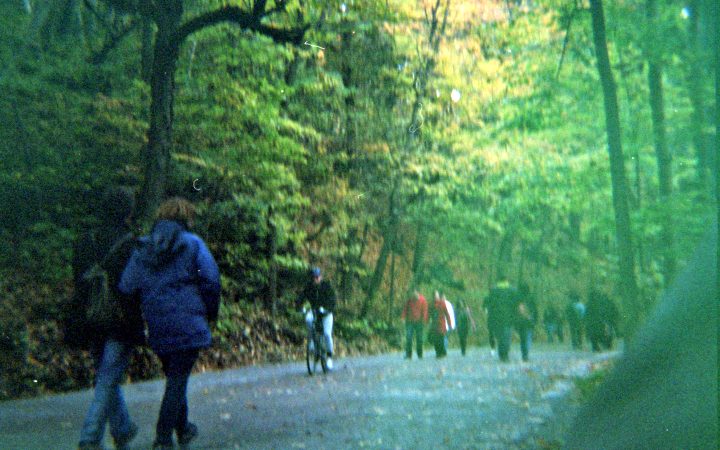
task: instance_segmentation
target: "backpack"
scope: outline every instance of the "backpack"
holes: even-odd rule
[[[109,277],[105,266],[112,255],[134,238],[133,233],[128,233],[116,241],[102,260],[95,263],[83,273],[82,278],[83,282],[87,288],[87,293],[85,313],[86,324],[94,328],[105,329],[109,329],[118,324],[123,318],[123,312],[120,304],[109,284]]]

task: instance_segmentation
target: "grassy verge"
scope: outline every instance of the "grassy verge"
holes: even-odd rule
[[[585,403],[591,399],[612,370],[614,366],[614,361],[610,360],[594,364],[594,365],[589,376],[585,377],[578,377],[573,380],[578,393],[578,399],[580,403]]]

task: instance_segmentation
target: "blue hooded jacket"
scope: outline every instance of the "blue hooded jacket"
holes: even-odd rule
[[[143,316],[148,326],[150,347],[159,355],[190,349],[205,348],[211,344],[211,335],[208,320],[215,320],[218,314],[220,290],[219,269],[208,249],[200,237],[187,231],[179,222],[163,220],[156,223],[150,236],[141,238],[139,247],[132,255],[121,277],[119,288],[124,294],[139,294]]]

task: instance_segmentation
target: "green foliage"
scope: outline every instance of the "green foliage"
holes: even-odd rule
[[[614,364],[608,363],[594,369],[588,377],[579,377],[574,380],[576,388],[577,388],[580,401],[583,403],[590,401],[593,397],[602,383],[613,370]]]
[[[346,3],[346,11],[325,1],[288,2],[288,12],[265,22],[277,25],[292,22],[301,9],[307,21],[324,16],[323,25],[309,29],[305,40],[318,46],[282,46],[226,23],[192,34],[182,46],[175,79],[171,178],[167,194],[187,196],[198,205],[197,232],[205,238],[221,267],[224,302],[216,329],[223,355],[207,357],[205,363],[216,368],[260,359],[258,342],[290,342],[302,335],[302,322],[285,310],[300,288],[307,265],[320,265],[341,294],[337,333],[344,339],[363,341],[380,335],[393,345],[400,339],[389,318],[399,315],[397,298],[415,280],[427,295],[436,288],[464,298],[476,310],[498,271],[507,271],[513,281],[527,280],[541,303],[563,303],[568,291],[612,290],[616,280],[615,228],[600,90],[594,58],[589,14],[555,0],[543,0],[526,9],[512,7],[512,22],[503,2],[452,1],[449,22],[436,52],[429,44],[424,2],[364,0]],[[83,26],[81,39],[56,26],[60,2],[50,2],[42,16],[28,16],[17,4],[0,5],[0,91],[0,192],[3,196],[1,238],[13,250],[0,255],[0,267],[10,275],[25,274],[34,307],[8,313],[26,321],[8,321],[2,346],[64,369],[44,369],[41,382],[56,389],[87,384],[87,359],[74,354],[57,361],[39,350],[58,335],[55,329],[39,326],[70,279],[71,242],[83,228],[96,224],[104,214],[96,208],[101,190],[112,184],[141,185],[151,92],[141,75],[142,35],[137,28],[120,39],[100,65],[88,62],[109,36],[90,11],[76,1]],[[677,252],[682,263],[702,231],[712,200],[698,179],[692,132],[695,108],[688,98],[687,29],[675,1],[661,6],[656,40],[649,40],[643,1],[608,3],[609,46],[618,84],[627,172],[633,200],[633,235],[643,256],[639,277],[647,309],[667,282],[660,275],[663,251],[660,222],[670,208],[676,227]],[[668,204],[659,201],[644,59],[656,51],[664,64],[668,142],[673,155],[674,195]],[[141,1],[98,1],[100,15],[112,16],[112,27],[132,25],[146,14]],[[243,2],[185,2],[185,19],[227,4],[245,6]],[[358,314],[376,268],[381,271],[377,297],[362,320]],[[267,319],[272,269],[277,268],[279,317]],[[136,378],[159,373],[157,364],[146,351],[131,373]],[[713,88],[708,69],[697,76],[704,97],[709,98]],[[390,250],[384,268],[378,264],[385,243]],[[37,23],[53,25],[40,37]],[[569,18],[573,20],[560,66]],[[428,67],[426,87],[418,81]],[[73,382],[58,382],[60,372]],[[42,390],[33,383],[25,392]]]
[[[0,335],[0,386],[0,399],[11,398],[23,392],[27,387],[23,375],[26,370],[25,366],[29,349],[29,338],[26,323],[20,311],[6,301],[0,304],[0,325],[3,331]]]

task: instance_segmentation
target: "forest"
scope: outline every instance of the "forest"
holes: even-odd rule
[[[200,212],[194,229],[207,243],[222,271],[222,299],[213,348],[201,355],[202,370],[295,359],[302,351],[303,323],[293,304],[311,266],[320,266],[339,294],[336,331],[340,356],[401,348],[401,306],[415,287],[429,297],[435,289],[468,303],[481,327],[471,338],[473,346],[487,343],[482,301],[501,272],[515,284],[526,282],[542,310],[550,304],[562,308],[573,291],[584,297],[593,288],[609,294],[621,310],[622,334],[629,340],[718,215],[718,3],[710,0],[344,0],[45,0],[16,0],[0,2],[0,190],[3,197],[0,230],[0,400],[91,386],[91,358],[63,344],[58,312],[72,291],[72,246],[82,231],[101,221],[100,198],[107,186],[123,185],[135,188],[139,202],[137,226],[147,233],[157,204],[169,196],[186,196]],[[129,369],[133,380],[157,377],[161,368],[149,350],[140,348]]]

